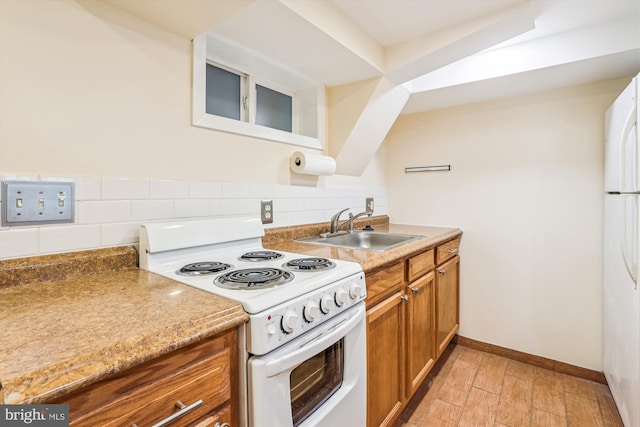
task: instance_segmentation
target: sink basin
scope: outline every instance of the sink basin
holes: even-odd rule
[[[421,238],[422,236],[389,233],[368,231],[358,231],[358,232],[330,235],[326,237],[316,236],[305,238],[295,240],[299,242],[341,247],[353,249],[376,251],[384,251]]]

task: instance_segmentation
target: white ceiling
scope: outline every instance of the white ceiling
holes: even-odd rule
[[[640,72],[640,0],[546,0],[531,2],[535,12],[535,29],[500,43],[485,51],[481,51],[429,73],[408,84],[413,93],[402,114],[446,107],[471,102],[529,93],[605,80],[632,76]]]
[[[463,23],[517,4],[527,4],[529,1],[517,0],[392,0],[330,0],[336,7],[371,37],[383,46],[387,47],[400,43],[406,42],[415,38],[440,31],[452,26]]]
[[[290,66],[331,86],[382,76],[406,87],[412,94],[402,114],[445,107],[466,102],[480,101],[501,96],[512,95],[633,75],[640,71],[640,0],[332,0],[328,2],[288,0],[257,2],[215,26],[212,31]],[[502,90],[486,91],[485,87],[498,87]]]
[[[535,11],[535,21],[536,29],[514,40],[519,41],[546,36],[587,26],[625,16],[636,15],[640,27],[640,1],[636,0],[536,0],[532,1],[524,0],[331,0],[331,2],[371,37],[383,46],[387,47],[442,30],[501,10],[510,6],[531,4]]]
[[[636,75],[640,70],[640,0],[289,0],[219,0],[213,1],[185,0],[103,0],[190,39],[201,33],[203,27],[221,36],[329,86],[334,86],[383,76],[412,93],[402,113],[408,113],[565,86]]]

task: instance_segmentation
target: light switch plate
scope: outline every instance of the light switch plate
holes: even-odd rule
[[[2,226],[21,226],[66,223],[73,223],[75,218],[74,199],[74,182],[34,181],[2,181],[2,189],[1,222]]]

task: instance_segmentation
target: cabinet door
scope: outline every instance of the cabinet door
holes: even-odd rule
[[[412,396],[425,378],[435,363],[436,353],[435,330],[435,297],[434,293],[435,281],[433,271],[407,286],[408,303],[407,310],[407,397]]]
[[[402,409],[404,390],[403,378],[404,336],[404,296],[402,292],[397,292],[370,309],[367,313],[367,426],[372,427],[392,425]]]
[[[442,353],[455,334],[457,333],[459,326],[459,267],[460,257],[456,256],[449,261],[441,265],[436,268],[436,310],[437,316],[436,320],[438,351],[438,356]]]

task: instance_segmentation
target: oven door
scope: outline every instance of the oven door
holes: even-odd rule
[[[364,303],[360,303],[285,345],[263,356],[251,356],[248,362],[249,420],[251,427],[326,427],[351,427],[364,426],[366,421],[366,331]]]

